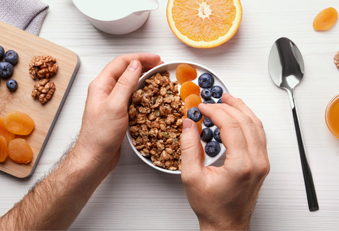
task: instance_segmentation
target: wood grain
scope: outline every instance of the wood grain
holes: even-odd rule
[[[35,127],[32,133],[27,136],[23,136],[31,147],[33,151],[33,160],[28,164],[17,164],[8,157],[5,162],[0,163],[0,170],[14,176],[21,178],[30,176],[33,172],[39,160],[48,139],[50,133],[57,118],[59,112],[62,106],[62,102],[65,98],[71,85],[78,67],[78,57],[74,52],[48,41],[23,31],[4,23],[0,22],[0,45],[6,50],[13,50],[17,52],[19,56],[19,60],[18,64],[14,66],[14,73],[12,78],[18,82],[18,88],[16,92],[10,92],[6,87],[6,80],[1,80],[0,89],[0,117],[3,117],[7,112],[18,111],[24,112],[30,116],[35,122]],[[51,100],[44,105],[40,104],[38,100],[34,100],[31,95],[35,82],[30,76],[28,70],[29,63],[33,56],[50,55],[56,58],[59,66],[58,73],[50,79],[56,84],[56,90]]]

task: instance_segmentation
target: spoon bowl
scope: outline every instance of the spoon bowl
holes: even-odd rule
[[[287,91],[290,100],[297,138],[300,156],[306,191],[309,209],[311,211],[319,210],[317,198],[315,190],[311,171],[307,160],[300,126],[294,98],[294,89],[301,81],[304,75],[304,63],[301,52],[295,44],[290,39],[282,37],[278,39],[272,46],[269,57],[269,72],[272,80],[278,87]]]

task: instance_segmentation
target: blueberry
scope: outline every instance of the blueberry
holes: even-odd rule
[[[209,73],[203,73],[203,74],[199,76],[198,81],[198,85],[202,88],[209,88],[213,86],[214,82],[214,77]]]
[[[211,89],[209,89],[205,88],[207,89],[202,89],[201,93],[200,94],[203,99],[207,100],[211,98],[212,94],[213,93],[209,90]]]
[[[216,102],[218,103],[222,103],[222,99],[221,98]]]
[[[208,104],[214,104],[215,103],[213,99],[206,99],[208,100],[204,100],[203,103]]]
[[[215,141],[210,141],[210,142],[206,144],[205,149],[206,154],[211,157],[214,157],[219,153],[221,148],[220,147],[219,143]]]
[[[213,133],[213,136],[216,141],[220,143],[222,143],[220,136],[220,132],[219,128],[216,128]]]
[[[220,98],[222,96],[223,92],[222,88],[219,86],[214,86],[211,88],[212,96],[212,97],[216,98]]]
[[[203,118],[203,123],[206,127],[210,127],[214,126],[213,122],[208,118],[206,117]]]
[[[6,61],[12,64],[12,65],[16,65],[18,62],[18,58],[19,58],[17,53],[16,52],[12,50],[8,50],[5,54],[5,61]]]
[[[209,128],[204,128],[202,131],[201,136],[200,136],[202,141],[206,142],[210,142],[211,141],[213,137],[213,133],[211,129]]]
[[[3,61],[1,62],[0,63],[0,76],[2,79],[6,79],[11,77],[13,73],[13,66],[12,64],[8,62]]]
[[[7,81],[6,85],[9,90],[9,91],[13,92],[17,90],[18,85],[16,80],[12,79],[11,79]]]
[[[0,47],[0,62],[3,58],[4,54],[4,49],[1,45]]]
[[[202,115],[198,108],[197,107],[193,107],[189,109],[187,113],[187,117],[195,122],[197,122],[201,120],[202,116]]]

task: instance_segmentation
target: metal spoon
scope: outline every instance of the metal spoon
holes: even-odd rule
[[[294,98],[294,88],[299,84],[303,77],[304,71],[304,64],[302,56],[298,48],[292,41],[287,38],[279,38],[273,45],[270,52],[269,59],[269,72],[272,80],[278,87],[283,89],[287,91],[291,104],[295,127],[298,143],[306,191],[309,209],[311,211],[315,211],[319,209],[317,198],[315,190],[312,176],[310,168],[308,164],[303,143],[303,140],[297,114],[296,106]]]

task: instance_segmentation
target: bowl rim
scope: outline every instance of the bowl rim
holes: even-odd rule
[[[196,66],[209,72],[221,82],[228,93],[230,93],[230,92],[226,85],[223,81],[215,72],[208,68],[203,65],[194,62],[184,61],[175,61],[173,62],[169,62],[161,64],[151,69],[143,74],[139,79],[138,83],[143,80],[149,78],[154,74],[155,74],[157,70],[163,68],[161,67],[172,65],[187,64]],[[182,171],[178,170],[174,171],[165,169],[154,165],[150,159],[143,156],[140,153],[135,147],[132,142],[131,136],[129,132],[130,126],[128,123],[128,128],[126,132],[126,136],[129,143],[136,155],[144,162],[151,167],[162,172],[171,174],[180,175]],[[226,151],[226,147],[225,146],[225,151],[220,153],[216,156],[214,158],[207,166],[209,166],[216,162]],[[133,92],[133,93],[137,90],[141,88],[136,87]],[[131,97],[128,103],[128,105],[130,105],[131,99]]]

